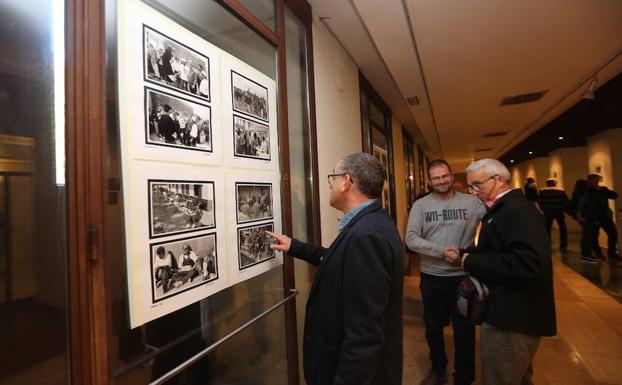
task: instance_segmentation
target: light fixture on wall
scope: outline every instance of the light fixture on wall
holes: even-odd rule
[[[595,100],[595,96],[594,92],[596,88],[597,84],[597,78],[593,77],[590,82],[587,89],[583,95],[582,96],[583,99]]]

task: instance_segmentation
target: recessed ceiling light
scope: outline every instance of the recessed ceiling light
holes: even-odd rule
[[[563,136],[559,136],[558,139],[558,140],[562,140],[565,138]]]
[[[510,159],[510,163],[513,163],[516,162],[512,159],[511,161]]]
[[[415,106],[420,104],[420,101],[418,97],[416,96],[406,97],[408,103],[412,106]]]
[[[533,153],[533,151],[529,151],[529,154],[532,155]]]

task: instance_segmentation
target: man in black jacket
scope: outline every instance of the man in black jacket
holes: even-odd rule
[[[564,190],[557,187],[557,180],[554,178],[550,178],[546,180],[546,187],[540,190],[538,198],[538,203],[544,215],[547,233],[550,238],[553,221],[556,221],[558,225],[560,233],[560,249],[563,253],[567,251],[567,226],[565,220],[565,212],[569,204],[569,200]]]
[[[528,201],[519,189],[513,190],[509,185],[510,173],[502,163],[493,159],[482,159],[471,164],[466,170],[469,189],[488,206],[489,210],[482,220],[482,226],[476,247],[462,256],[463,269],[482,281],[490,290],[489,301],[481,329],[482,385],[512,385],[531,384],[532,368],[531,364],[542,336],[552,336],[556,334],[556,324],[550,246],[543,218],[532,202]]]
[[[328,248],[307,244],[283,235],[268,234],[276,239],[273,249],[285,252],[319,267],[307,301],[304,335],[303,357],[305,378],[308,385],[402,385],[402,305],[404,248],[394,223],[383,209],[377,199],[383,191],[384,171],[378,160],[369,154],[359,153],[344,157],[329,176],[330,194],[330,205],[344,213],[340,221],[340,233]]]
[[[617,252],[618,233],[617,228],[613,220],[613,212],[609,207],[608,200],[617,198],[617,193],[604,186],[600,186],[601,176],[597,174],[589,174],[588,179],[589,188],[579,201],[577,207],[577,218],[582,225],[582,237],[581,242],[582,260],[589,263],[595,260],[591,257],[591,251],[596,250],[596,260],[604,259],[599,247],[598,238],[599,228],[602,227],[608,238],[608,257],[613,261],[620,262],[620,257]]]

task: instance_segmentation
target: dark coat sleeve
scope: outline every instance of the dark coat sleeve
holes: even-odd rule
[[[302,242],[296,239],[292,239],[292,240],[288,254],[294,257],[304,260],[313,265],[317,267],[328,250],[325,248]]]
[[[373,383],[380,357],[380,353],[384,342],[385,309],[388,305],[391,288],[391,274],[396,258],[388,242],[376,233],[357,234],[349,243],[349,247],[345,261],[346,267],[343,271],[343,288],[342,295],[344,326],[345,324],[344,337],[341,347],[341,352],[333,385],[363,385]]]
[[[529,210],[529,208],[518,208],[508,217],[512,220],[499,220],[489,226],[486,231],[492,232],[491,236],[495,237],[500,246],[499,251],[479,252],[476,248],[465,260],[464,269],[478,278],[485,281],[515,286],[525,286],[530,285],[532,281],[540,278],[544,272],[543,261],[549,249],[548,241],[542,221],[538,214],[526,212],[520,213],[519,210]]]

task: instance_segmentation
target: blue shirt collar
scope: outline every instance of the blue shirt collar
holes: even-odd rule
[[[339,221],[339,231],[342,231],[352,219],[355,216],[361,211],[365,208],[377,201],[377,199],[370,199],[360,204],[352,209],[342,217]]]

